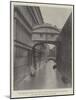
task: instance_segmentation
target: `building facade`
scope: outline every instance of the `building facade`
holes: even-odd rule
[[[71,83],[72,81],[72,15],[71,13],[64,26],[65,27],[63,27],[59,37],[60,37],[60,41],[57,46],[57,67],[60,72],[62,76],[62,80],[66,83],[68,82]]]
[[[44,23],[43,22],[43,21],[39,7],[25,6],[15,6],[14,9],[14,89],[16,89],[16,87],[17,83],[24,79],[29,73],[30,75],[30,71],[32,64],[32,47],[34,44],[32,40],[32,30],[33,26],[40,24]]]

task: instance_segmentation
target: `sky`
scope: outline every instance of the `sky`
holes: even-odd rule
[[[56,46],[52,44],[48,44],[49,48],[52,49]]]
[[[67,6],[69,7],[65,6],[53,6],[47,7],[41,6],[40,8],[44,22],[47,23],[52,24],[50,25],[55,25],[60,29],[62,29],[65,23],[72,11],[72,7],[70,6],[71,7]],[[55,46],[54,45],[50,44],[48,44],[50,49],[51,49]]]
[[[54,25],[56,25],[59,29],[63,29],[62,28],[64,25],[67,19],[72,11],[72,7],[70,6],[66,7],[68,6],[53,6],[47,7],[41,6],[40,8],[44,22],[47,23]]]

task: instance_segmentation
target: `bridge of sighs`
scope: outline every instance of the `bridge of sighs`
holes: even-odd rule
[[[43,25],[38,25],[34,27],[33,26],[32,36],[32,40],[34,43],[33,47],[32,48],[32,64],[34,69],[36,69],[36,63],[37,65],[36,60],[37,54],[39,55],[39,60],[41,60],[41,58],[44,59],[45,63],[48,59],[54,60],[56,62],[57,48],[57,47],[60,43],[59,33],[60,33],[59,29],[55,26],[53,26],[49,24],[41,24]],[[54,54],[51,58],[50,51],[52,51],[53,47],[54,48],[54,52],[53,52]],[[36,52],[40,52],[38,53]]]

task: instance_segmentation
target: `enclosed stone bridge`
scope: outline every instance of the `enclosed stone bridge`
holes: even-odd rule
[[[48,44],[52,44],[56,46],[56,45],[60,43],[59,40],[60,42],[59,35],[60,32],[56,26],[53,26],[49,24],[41,24],[43,25],[38,25],[34,27],[33,28],[32,35],[32,39],[34,43],[33,47],[32,47],[33,61],[33,67],[36,68],[36,63],[35,59],[36,49],[37,46],[41,46],[45,44],[47,45]],[[55,59],[49,58],[51,59],[55,61],[57,60]]]

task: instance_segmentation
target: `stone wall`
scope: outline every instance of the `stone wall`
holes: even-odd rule
[[[60,34],[60,38],[62,38],[60,40],[62,41],[58,42],[57,47],[57,65],[58,69],[61,73],[64,78],[64,80],[68,81],[66,82],[71,82],[72,80],[72,14],[71,14],[65,24]]]
[[[22,6],[15,6],[14,9],[14,89],[16,89],[17,84],[21,82],[26,76],[30,74],[30,72],[32,64],[32,46],[34,45],[32,39],[32,27],[40,22],[43,22],[41,19],[43,17],[40,17],[40,13],[38,17],[39,10],[38,6],[37,8],[33,7],[29,7],[25,6],[26,7]],[[33,18],[33,14],[34,16],[36,18]],[[36,17],[35,15],[34,13],[36,13]],[[34,12],[33,10],[34,8]],[[37,9],[37,13],[36,11]],[[40,21],[39,20],[40,18]]]

